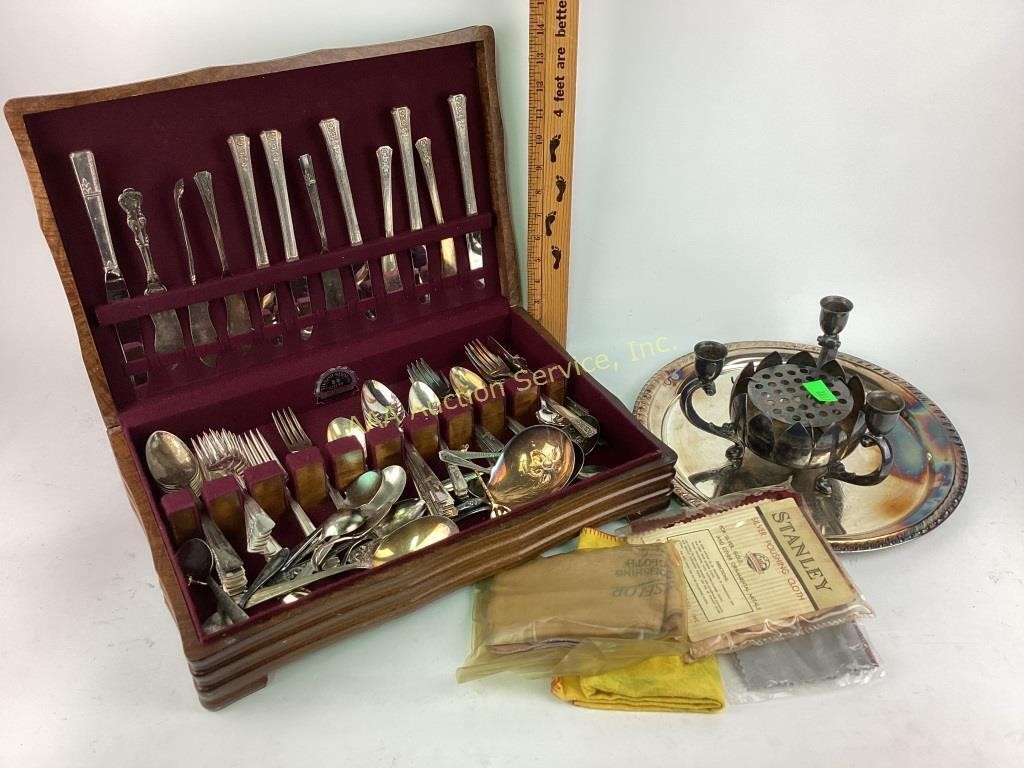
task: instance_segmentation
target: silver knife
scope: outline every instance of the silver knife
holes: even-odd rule
[[[130,298],[124,278],[117,262],[103,202],[101,188],[94,156],[91,150],[80,150],[69,154],[87,212],[103,265],[105,294],[108,304]],[[142,331],[137,319],[116,324],[115,330],[125,363],[146,359],[142,338]],[[148,383],[148,373],[130,374],[130,381],[137,387]]]
[[[118,202],[127,217],[128,226],[132,230],[136,246],[139,251],[146,270],[147,284],[143,294],[147,296],[165,293],[166,289],[159,279],[151,254],[145,216],[142,210],[143,195],[135,189],[127,188],[118,196]],[[184,348],[184,339],[176,310],[170,309],[152,313],[150,317],[154,326],[154,350],[161,355],[177,352]]]
[[[209,305],[207,301],[200,301],[188,305],[188,312],[191,335],[195,346],[216,343],[217,339],[217,333],[210,316]],[[180,179],[175,183],[174,192],[174,199],[186,252],[188,270],[190,282],[193,287],[197,285],[197,279],[193,254],[180,201],[184,192],[184,180]],[[214,367],[217,362],[217,354],[208,354],[200,357],[201,361],[209,367]]]
[[[310,154],[304,154],[299,157],[299,163],[308,196],[317,228],[321,247],[321,253],[327,252],[329,248],[321,203],[312,159]],[[326,309],[331,310],[344,305],[344,295],[339,268],[334,268],[321,273],[321,282],[324,292]]]
[[[351,246],[362,244],[361,234],[355,210],[353,197],[342,146],[339,121],[334,118],[328,118],[320,121],[319,125],[328,150],[342,206]],[[372,298],[373,292],[368,261],[359,265],[351,265],[359,299]]]
[[[420,159],[427,185],[436,223],[440,225],[445,224],[441,206],[432,156],[431,140],[427,137],[422,137],[415,142],[415,147]],[[442,277],[448,277],[455,275],[458,271],[453,238],[449,237],[442,240],[440,244],[442,257]]]
[[[398,140],[398,144],[402,167],[410,220],[410,228],[415,231],[423,228],[419,202],[411,130],[411,115],[408,107],[402,106],[391,109]],[[410,253],[415,283],[423,284],[429,281],[427,251],[425,244],[410,247]]]
[[[227,139],[233,158],[241,189],[257,270],[264,269],[270,266],[261,221],[256,194],[252,168],[249,137],[243,134],[234,134]],[[275,286],[257,288],[264,330],[269,332],[272,344],[279,346],[283,344],[278,313],[276,290]]]
[[[193,178],[201,196],[213,236],[221,267],[221,277],[230,275],[213,189],[212,174],[205,170],[195,174]],[[234,293],[224,297],[227,320],[227,330],[229,337],[245,335],[253,330],[248,304],[243,293]],[[243,355],[251,349],[251,343],[238,347]]]
[[[281,134],[279,130],[266,130],[261,132],[260,136],[264,149],[271,177],[283,240],[286,262],[293,263],[299,260],[292,219],[283,158]],[[289,285],[300,325],[300,335],[303,340],[308,340],[313,333],[312,320],[312,308],[307,277],[303,275],[290,280]]]
[[[390,146],[382,146],[377,149],[376,153],[380,175],[384,220],[385,238],[394,237],[392,191],[392,161],[393,151]],[[395,253],[390,253],[382,257],[381,263],[386,293],[392,293],[403,290],[402,282]]]
[[[454,123],[460,170],[465,200],[466,216],[473,216],[478,213],[468,135],[468,128],[466,110],[466,98],[464,94],[449,95],[448,101]],[[483,267],[483,252],[481,231],[477,230],[466,234],[466,239],[469,258],[470,271]]]

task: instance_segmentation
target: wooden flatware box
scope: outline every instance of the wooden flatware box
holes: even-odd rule
[[[585,371],[573,367],[568,353],[520,308],[520,281],[510,215],[492,30],[476,27],[411,41],[319,52],[255,64],[211,68],[166,78],[85,92],[12,100],[4,109],[27,170],[41,225],[69,299],[87,372],[131,503],[146,534],[163,594],[178,627],[200,702],[217,709],[265,685],[269,669],[348,633],[403,613],[432,598],[526,560],[575,535],[581,527],[664,507],[671,491],[674,457],[669,449],[638,425],[624,407]],[[466,363],[463,344],[493,336],[538,368],[566,371],[568,394],[600,420],[606,444],[592,459],[609,469],[500,518],[474,520],[442,543],[377,568],[344,574],[315,584],[307,597],[290,604],[269,602],[253,609],[249,620],[207,635],[202,629],[201,592],[187,583],[174,557],[176,547],[144,458],[144,442],[154,429],[166,429],[186,439],[212,427],[241,431],[258,427],[284,455],[269,415],[278,408],[293,407],[315,443],[322,446],[329,419],[359,414],[358,392],[319,404],[313,390],[323,371],[346,366],[360,380],[379,379],[403,397],[409,388],[404,366],[421,356],[438,371]],[[376,148],[396,143],[391,107],[409,106],[413,137],[430,136],[444,223],[436,223],[421,172],[418,196],[426,226],[411,232],[397,150],[395,154],[394,237],[386,238]],[[107,303],[103,267],[69,153],[86,148],[94,152],[113,248],[132,298]],[[256,189],[271,265],[257,271],[239,183],[226,140],[232,134],[250,135]],[[285,261],[271,179],[256,136],[270,128],[281,130],[299,260]],[[362,243],[352,246],[319,123],[329,116],[339,119]],[[142,191],[152,254],[167,293],[143,295],[147,277],[117,196],[126,186]],[[464,93],[478,212],[467,215],[448,96]],[[222,277],[217,251],[191,176],[202,168],[212,173],[230,274]],[[330,248],[323,252],[296,161],[301,153],[312,155]],[[156,355],[150,313],[175,310],[183,330],[184,350]],[[189,333],[188,305],[207,300],[218,334],[213,344],[195,348]],[[227,336],[222,298],[243,292],[251,315],[252,333]],[[288,281],[308,275],[312,306],[313,336],[303,340]],[[257,290],[275,283],[280,300],[280,344],[262,326]],[[188,182],[182,200],[199,281],[191,285],[172,190],[178,177]],[[136,321],[143,331],[144,352],[132,360],[123,354],[118,329]],[[339,267],[345,303],[327,309],[320,274]],[[404,289],[385,291],[381,259],[396,253]],[[415,281],[408,248],[420,243],[428,245],[428,279]],[[471,271],[465,234],[480,230],[484,265]],[[454,238],[458,273],[443,275],[439,242]],[[369,263],[373,297],[359,297],[352,266]],[[278,534],[283,546],[294,546],[301,533],[283,524]],[[250,580],[263,560],[246,559]],[[212,368],[199,361],[212,350],[218,358]]]

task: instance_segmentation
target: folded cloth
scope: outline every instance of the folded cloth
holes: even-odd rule
[[[713,713],[722,710],[726,701],[716,657],[712,656],[693,663],[684,663],[682,656],[657,656],[618,670],[587,676],[564,676],[552,678],[551,691],[555,696],[580,707],[615,710]],[[579,549],[609,548],[622,546],[624,540],[595,529],[583,529],[579,539]]]
[[[484,587],[482,619],[487,647],[491,653],[513,653],[550,646],[571,646],[583,640],[607,638],[634,640],[685,640],[685,597],[680,556],[673,545],[652,545],[626,545],[617,548],[574,552],[540,559],[497,575]]]

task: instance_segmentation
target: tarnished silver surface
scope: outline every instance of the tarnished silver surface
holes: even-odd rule
[[[290,201],[285,173],[281,133],[277,130],[264,130],[260,135],[271,178],[283,241],[286,262],[297,262],[299,258],[290,206]],[[289,286],[300,327],[300,337],[307,341],[312,335],[312,307],[307,276],[302,275],[289,280]]]
[[[319,125],[327,147],[339,193],[351,245],[361,244],[362,240],[354,204],[354,201],[343,151],[339,121],[334,118],[328,118],[320,121]],[[358,265],[352,264],[352,269],[359,299],[372,298],[372,286],[368,262]]]
[[[145,266],[147,278],[147,284],[144,292],[146,296],[165,293],[166,289],[160,280],[155,268],[150,248],[146,218],[142,210],[143,195],[135,189],[127,188],[119,196],[117,201],[127,216],[128,227],[132,230],[135,242]],[[158,354],[165,354],[181,351],[184,347],[184,339],[177,313],[173,310],[164,310],[150,315],[155,329],[154,348]]]
[[[189,304],[188,311],[190,330],[194,345],[198,346],[217,342],[217,334],[210,315],[208,302],[201,301]],[[190,282],[192,286],[197,286],[197,279],[193,253],[181,204],[181,199],[184,192],[184,179],[178,179],[174,188],[173,195],[186,253],[186,259]],[[216,365],[217,357],[215,353],[200,356],[200,360],[207,366],[212,367]]]
[[[79,150],[69,155],[98,248],[104,272],[104,286],[107,303],[124,300],[130,297],[123,275],[117,262],[105,210],[99,178],[94,156],[91,150]],[[114,327],[125,363],[146,359],[141,328],[137,320],[123,321]],[[148,382],[148,375],[144,373],[130,375],[131,382],[138,387]]]
[[[466,98],[464,94],[449,95],[448,101],[453,119],[467,216],[473,216],[478,213],[468,135],[468,126],[466,110]],[[475,270],[483,267],[483,253],[481,232],[477,230],[466,234],[470,270]]]
[[[415,147],[421,162],[436,223],[440,225],[445,223],[439,195],[432,155],[431,140],[427,137],[422,137],[415,142]],[[453,237],[449,237],[442,240],[440,244],[442,257],[442,276],[447,277],[457,274],[457,264]]]
[[[411,134],[411,115],[408,107],[402,106],[391,109],[396,132],[409,213],[410,228],[415,231],[422,229],[422,219],[419,203],[415,164]],[[415,284],[425,284],[429,278],[426,244],[418,244],[409,248]]]
[[[230,274],[213,188],[212,173],[204,170],[196,173],[193,178],[202,199],[206,215],[210,226],[221,267],[221,276],[224,277]],[[228,337],[244,335],[253,330],[249,309],[244,294],[235,292],[224,297],[226,312]],[[247,344],[240,347],[243,354],[251,349],[251,345]]]
[[[393,151],[390,146],[381,146],[376,151],[380,176],[384,223],[384,238],[394,237],[392,174],[392,165]],[[382,257],[381,263],[386,293],[392,293],[402,290],[402,282],[395,253],[389,253]]]
[[[321,253],[325,253],[329,249],[324,218],[315,172],[311,155],[307,153],[299,156],[299,165],[319,236]],[[320,276],[325,298],[325,307],[329,310],[337,308],[344,304],[344,296],[339,269],[335,268],[323,272]]]
[[[724,457],[728,442],[699,430],[684,419],[679,400],[680,383],[694,373],[694,355],[688,354],[667,364],[648,381],[638,396],[633,412],[641,423],[678,453],[674,491],[683,504],[700,506],[713,496],[767,485],[789,482],[800,491],[830,544],[838,551],[868,550],[891,546],[925,534],[946,519],[959,504],[967,484],[968,465],[963,443],[947,417],[932,401],[903,379],[872,363],[841,353],[837,357],[844,367],[861,378],[868,389],[885,389],[899,394],[907,404],[902,419],[889,436],[896,459],[890,476],[880,485],[862,487],[836,483],[830,497],[813,491],[816,470],[792,471],[747,453],[738,469]],[[756,363],[775,350],[786,355],[803,350],[813,354],[817,347],[786,342],[753,341],[728,343],[722,376],[724,382],[735,378],[750,361]],[[712,398],[699,391],[693,399],[710,420],[723,421],[729,419],[729,388],[725,386]],[[877,451],[861,447],[853,451],[844,462],[851,471],[868,472],[878,465]]]
[[[232,154],[239,181],[257,269],[266,269],[270,264],[263,232],[256,193],[251,161],[250,140],[245,134],[234,134],[227,139]],[[280,333],[276,291],[274,286],[257,288],[264,329],[270,333],[272,342],[277,346],[283,343]]]

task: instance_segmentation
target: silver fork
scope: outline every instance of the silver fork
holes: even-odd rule
[[[272,461],[277,464],[282,471],[287,476],[285,469],[259,430],[253,430],[239,436],[242,447],[251,465]],[[284,488],[285,498],[304,535],[308,536],[317,528],[304,510],[292,496],[286,482]]]
[[[498,381],[514,377],[513,373],[503,359],[496,355],[478,339],[474,339],[464,346],[465,353],[470,361],[484,377],[494,381]]]
[[[438,374],[424,359],[420,358],[407,366],[407,372],[410,380],[414,382],[419,381],[427,385],[439,398],[443,399],[454,394],[449,382]]]
[[[295,453],[305,449],[313,447],[313,443],[305,431],[292,408],[287,408],[272,412],[272,420],[287,450],[291,453]],[[328,480],[326,484],[328,494],[335,507],[340,510],[344,507],[344,501],[340,493]],[[269,452],[269,448],[264,437],[260,435]],[[308,536],[313,529],[305,532]]]
[[[227,430],[210,430],[192,441],[197,450],[197,456],[206,471],[213,475],[233,475],[242,493],[244,515],[245,519],[247,550],[253,553],[271,557],[282,548],[272,537],[274,522],[245,489],[242,474],[249,465],[236,435]]]
[[[513,371],[528,371],[529,369],[525,357],[511,352],[492,336],[488,336],[488,343],[492,349],[496,350],[498,354]]]

